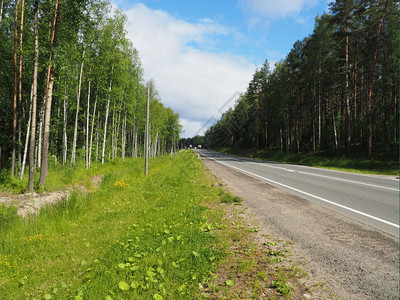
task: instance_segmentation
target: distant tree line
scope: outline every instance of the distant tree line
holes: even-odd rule
[[[198,147],[200,144],[203,148],[204,144],[204,136],[196,135],[196,136],[189,138],[184,138],[180,139],[179,143],[179,147],[181,148]]]
[[[211,148],[226,147],[272,149],[293,153],[339,152],[351,157],[356,149],[365,149],[365,156],[372,158],[374,145],[392,145],[398,143],[399,127],[399,2],[391,0],[338,0],[330,4],[330,12],[317,17],[313,33],[295,44],[284,60],[276,64],[272,72],[267,60],[254,74],[245,93],[240,96],[235,107],[227,111],[205,134],[205,144]]]
[[[80,159],[89,168],[92,160],[102,162],[128,156],[136,157],[143,153],[143,140],[145,128],[147,88],[151,88],[151,110],[149,131],[151,136],[150,155],[154,156],[173,149],[174,137],[178,138],[181,130],[178,119],[178,115],[161,103],[153,82],[144,82],[141,64],[138,53],[131,41],[127,39],[125,30],[126,18],[120,11],[112,9],[110,3],[105,0],[0,0],[0,170],[11,170],[12,176],[24,176],[25,161],[29,161],[29,191],[33,189],[34,173],[40,170],[39,184],[44,186],[49,157],[62,164],[74,164]]]

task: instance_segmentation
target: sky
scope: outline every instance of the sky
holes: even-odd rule
[[[283,60],[290,51],[294,43],[310,35],[314,29],[315,17],[324,13],[327,9],[329,0],[162,0],[112,0],[112,4],[119,7],[127,16],[127,36],[138,51],[142,64],[145,80],[154,80],[156,88],[163,104],[178,113],[184,131],[180,137],[191,137],[202,134],[221,117],[222,113],[234,105],[240,94],[245,92],[254,73],[267,59],[272,70],[276,62]]]

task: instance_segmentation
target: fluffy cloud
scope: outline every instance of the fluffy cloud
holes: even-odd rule
[[[175,18],[163,11],[150,9],[142,4],[138,4],[125,11],[128,18],[128,36],[138,50],[147,79],[154,79],[163,103],[170,107],[180,114],[182,124],[185,130],[184,136],[191,136],[204,127],[211,125],[207,121],[212,118],[217,119],[221,116],[222,110],[228,106],[226,102],[234,102],[238,92],[244,92],[256,67],[243,57],[217,50],[220,40],[234,38],[235,31],[209,19],[205,19],[193,24]]]
[[[266,16],[270,18],[278,18],[285,17],[292,14],[297,14],[305,7],[309,6],[313,6],[317,4],[318,0],[265,0],[240,0],[239,2],[245,11],[249,13],[254,13],[260,16]]]

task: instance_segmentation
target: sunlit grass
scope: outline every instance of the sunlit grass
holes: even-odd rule
[[[22,220],[18,217],[10,227],[0,230],[0,294],[2,299],[66,299],[78,297],[85,299],[104,299],[108,296],[116,299],[191,298],[199,291],[199,285],[207,279],[210,271],[216,269],[216,264],[224,255],[216,237],[208,232],[207,227],[210,212],[200,203],[206,198],[219,197],[216,188],[211,187],[202,173],[201,164],[193,153],[187,152],[180,155],[174,161],[170,156],[151,160],[150,173],[146,178],[143,174],[143,160],[116,161],[107,165],[95,165],[88,171],[81,167],[51,167],[45,186],[50,190],[61,189],[67,186],[78,186],[87,191],[74,191],[69,200],[40,211],[39,215]],[[90,177],[104,175],[101,186],[97,191],[93,189]]]

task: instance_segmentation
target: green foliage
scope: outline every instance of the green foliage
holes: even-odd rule
[[[378,1],[346,1],[338,0],[331,3],[330,12],[316,17],[315,29],[310,36],[295,42],[284,60],[277,63],[271,73],[267,62],[255,72],[246,92],[237,99],[236,106],[223,114],[219,121],[207,131],[204,138],[206,146],[211,149],[232,148],[247,149],[251,148],[277,150],[290,154],[333,153],[337,156],[345,155],[349,158],[366,157],[380,160],[380,148],[398,146],[399,124],[398,104],[399,62],[399,32],[398,1],[385,1],[385,6]],[[371,132],[373,150],[370,156],[369,138]],[[386,148],[385,154],[390,156],[390,150]]]
[[[278,292],[283,295],[285,296],[289,294],[290,294],[291,290],[290,286],[287,284],[283,282],[279,281],[272,281],[272,286],[276,288],[277,288]]]
[[[236,196],[231,195],[230,193],[226,193],[225,191],[221,190],[219,194],[221,197],[221,203],[225,203],[230,204],[234,203],[236,204],[240,204],[244,201],[242,199]]]
[[[49,165],[69,165],[71,157],[63,158],[63,147],[67,149],[70,157],[74,136],[75,122],[77,120],[76,160],[74,164],[78,165],[86,160],[86,137],[93,129],[91,160],[100,160],[102,155],[102,139],[106,130],[105,147],[105,160],[112,160],[126,156],[140,156],[143,144],[146,110],[146,90],[140,58],[132,42],[128,39],[126,30],[127,18],[120,10],[114,10],[108,0],[87,0],[71,1],[60,4],[60,18],[57,37],[58,43],[50,50],[51,26],[53,20],[56,1],[39,1],[39,55],[37,115],[37,127],[42,118],[40,112],[43,107],[43,98],[46,93],[46,80],[49,55],[53,53],[52,61],[55,77],[52,101],[53,112],[50,127]],[[0,110],[3,116],[0,120],[0,168],[9,168],[12,150],[13,96],[14,15],[15,10],[14,2],[5,1],[2,19],[0,27]],[[151,109],[151,144],[162,144],[160,154],[168,152],[172,148],[174,133],[177,140],[182,129],[178,114],[163,105],[155,87],[152,83]],[[23,36],[22,105],[21,111],[28,112],[33,73],[34,17],[34,4],[30,3],[25,6],[25,19]],[[24,141],[27,130],[28,118],[18,115],[21,120],[21,141]],[[108,100],[110,102],[107,129],[104,125]],[[90,128],[93,120],[94,128],[86,129],[88,119]],[[79,80],[81,67],[83,65],[81,85]],[[54,189],[46,180],[46,189]],[[65,181],[71,180],[66,173]],[[78,100],[78,89],[81,95]],[[134,140],[138,141],[134,148]],[[96,111],[93,110],[96,101]]]

